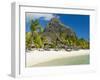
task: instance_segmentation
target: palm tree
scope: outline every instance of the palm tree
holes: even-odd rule
[[[26,42],[26,50],[30,50],[31,48],[31,33],[30,32],[26,32],[26,38],[25,36],[26,40],[25,44]]]
[[[80,39],[78,39],[77,44],[79,46],[84,49],[90,48],[89,47],[89,42],[82,38]]]
[[[38,30],[37,29],[39,24],[38,20],[33,21],[32,19],[30,29],[33,37],[34,32]]]
[[[32,34],[31,37],[32,37],[31,44],[33,45],[34,43],[35,47],[39,48],[42,47],[42,42],[41,37],[39,34],[39,33],[42,34],[40,33],[44,30],[43,29],[39,24],[39,21],[38,20],[34,20],[34,22],[32,19],[30,29]]]

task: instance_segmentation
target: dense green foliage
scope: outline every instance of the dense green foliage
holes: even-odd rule
[[[31,34],[30,32],[26,32],[26,43],[25,41],[26,45],[26,49],[27,47],[30,51],[31,47],[31,39],[32,41],[31,37],[32,39]]]
[[[53,19],[53,21],[52,21],[49,23],[48,23],[46,28],[44,30],[41,25],[40,25],[38,20],[32,20],[31,23],[30,28],[30,32],[26,32],[26,49],[31,50],[33,48],[63,48],[65,46],[76,48],[87,49],[89,49],[89,42],[82,38],[80,40],[73,31],[69,28],[66,29],[62,23],[60,23],[58,19]],[[55,27],[56,26],[58,27]]]

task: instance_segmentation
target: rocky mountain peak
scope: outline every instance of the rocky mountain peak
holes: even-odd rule
[[[61,23],[59,19],[55,18],[52,18],[45,29],[44,30],[43,36],[46,36],[51,38],[51,40],[55,40],[58,36],[60,39],[60,34],[63,33],[67,36],[76,36],[75,32],[69,27],[68,26],[63,24],[64,23]]]

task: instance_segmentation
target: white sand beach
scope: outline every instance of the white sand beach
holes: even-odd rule
[[[40,63],[45,62],[56,59],[65,58],[67,58],[77,56],[85,55],[89,55],[89,50],[83,50],[71,51],[67,51],[63,50],[57,51],[52,50],[50,51],[45,51],[33,50],[35,51],[26,52],[26,65],[27,67],[31,67],[32,66]]]

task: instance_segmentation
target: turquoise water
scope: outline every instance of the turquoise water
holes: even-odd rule
[[[82,55],[80,56],[76,56],[68,58],[62,58],[53,60],[46,62],[37,64],[31,67],[38,66],[58,66],[71,65],[76,65],[89,64],[90,63],[90,59],[89,55]]]

